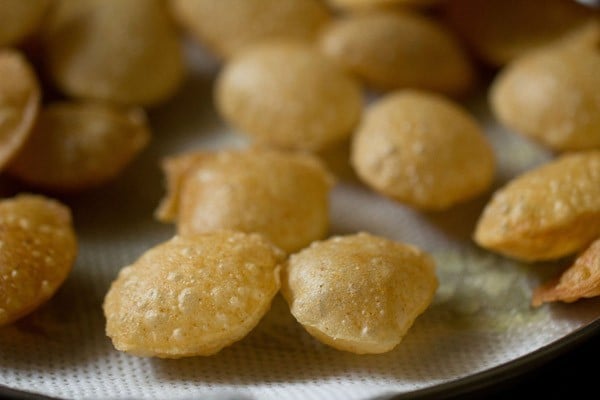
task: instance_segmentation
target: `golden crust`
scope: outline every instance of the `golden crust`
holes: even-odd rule
[[[70,272],[75,261],[77,250],[76,236],[73,229],[70,210],[58,202],[41,196],[27,195],[21,195],[0,201],[0,325],[6,325],[31,312],[49,299],[62,284]]]
[[[227,59],[232,57],[236,53],[253,44],[267,39],[280,38],[286,38],[298,40],[313,41],[319,30],[329,19],[328,9],[318,0],[170,0],[172,12],[180,25],[190,32],[201,42],[222,58]]]
[[[574,263],[562,273],[558,279],[546,283],[535,290],[532,297],[532,304],[535,308],[546,302],[551,302],[560,301],[570,303],[578,300],[582,298],[588,298],[600,296],[600,238],[589,246],[581,255],[577,257]]]
[[[348,137],[359,119],[362,108],[362,95],[358,84],[328,59],[310,46],[299,42],[285,41],[273,41],[254,46],[241,53],[227,64],[218,78],[216,90],[216,101],[218,109],[224,118],[238,129],[259,142],[285,148],[317,151],[341,142]]]
[[[594,24],[559,42],[518,58],[503,70],[493,83],[490,99],[494,113],[501,122],[515,131],[530,137],[557,151],[578,150],[600,148],[600,61],[598,46],[600,42],[600,24]]]
[[[42,32],[45,65],[58,88],[72,97],[105,101],[126,105],[154,105],[167,99],[178,89],[184,75],[184,68],[179,39],[162,0],[58,0],[52,10]]]
[[[406,90],[390,94],[373,104],[367,111],[353,139],[352,148],[352,164],[362,180],[376,190],[387,196],[420,209],[431,210],[445,209],[479,194],[489,188],[494,177],[495,163],[493,152],[476,120],[457,105],[439,95],[411,90]]]
[[[388,90],[408,87],[435,91],[451,94],[462,94],[472,86],[474,73],[467,56],[452,33],[433,20],[407,11],[397,12],[379,10],[374,12],[352,14],[338,18],[323,31],[320,40],[321,50],[371,87],[381,90]]]
[[[518,259],[532,261],[556,259],[579,251],[600,235],[600,151],[589,151],[564,155],[546,164],[518,176],[496,192],[484,210],[478,222],[474,236],[475,241],[484,248]]]
[[[0,100],[0,169],[16,155],[29,135],[38,113],[40,100],[40,88],[35,73],[25,58],[18,51],[3,49],[0,52]]]
[[[413,6],[426,7],[434,5],[444,0],[326,0],[331,6],[342,10],[355,11],[360,11],[366,9],[377,8],[381,8],[389,6]]]
[[[167,179],[168,193],[156,212],[157,218],[163,221],[177,221],[178,234],[185,235],[221,229],[229,229],[247,232],[257,232],[263,234],[275,244],[288,252],[295,251],[324,236],[329,228],[329,196],[332,180],[324,166],[313,155],[255,148],[241,151],[194,152],[167,159],[164,164]]]
[[[129,163],[148,143],[150,136],[144,111],[137,108],[122,110],[103,103],[69,102],[52,104],[43,109],[27,142],[9,166],[9,172],[20,179],[38,187],[59,191],[78,191],[103,184],[117,177]]]
[[[260,235],[226,231],[221,231],[187,237],[177,236],[148,250],[133,264],[122,269],[106,295],[103,306],[107,321],[106,332],[117,349],[134,355],[173,358],[213,354],[241,339],[250,332],[269,309],[272,300],[280,288],[279,266],[283,253]]]
[[[419,315],[423,313],[430,304],[438,286],[434,263],[428,255],[414,247],[364,233],[336,237],[314,244],[289,258],[282,275],[282,292],[295,318],[317,339],[335,348],[359,354],[388,352],[393,349],[402,339]]]

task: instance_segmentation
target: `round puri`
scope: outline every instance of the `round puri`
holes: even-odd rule
[[[10,46],[17,44],[37,29],[47,9],[48,0],[0,0],[0,47]]]
[[[56,191],[78,191],[103,184],[117,177],[130,162],[146,145],[150,137],[144,111],[138,108],[123,110],[103,103],[81,102],[66,102],[52,104],[43,109],[28,140],[9,167],[10,173],[33,186]]]
[[[367,111],[359,128],[354,137],[352,147],[352,163],[361,179],[368,185],[387,196],[420,209],[429,210],[442,210],[480,194],[490,186],[494,176],[495,164],[493,152],[476,120],[457,105],[438,95],[418,91],[407,90],[390,94],[373,104]]]
[[[77,246],[75,234],[73,229],[70,210],[59,202],[42,196],[26,195],[19,195],[13,198],[0,200],[0,326],[8,324],[30,313],[48,300],[62,284],[70,272],[76,258]]]
[[[384,7],[397,5],[402,6],[430,6],[440,2],[442,0],[327,0],[328,3],[335,8],[352,11],[355,10],[362,10],[367,8]]]
[[[329,18],[328,9],[318,0],[171,0],[171,4],[174,15],[180,24],[200,41],[221,57],[226,59],[248,46],[266,39],[279,38],[287,38],[299,40],[312,41],[321,27]]]
[[[40,90],[35,73],[25,58],[19,53],[12,50],[5,49],[0,51],[0,98],[0,170],[17,153],[29,135],[38,113],[40,98]]]
[[[474,237],[475,241],[483,247],[510,257],[527,261],[534,261],[556,259],[580,251],[593,240],[600,236],[600,151],[590,151],[564,155],[555,160],[529,171],[515,178],[496,192],[484,210],[478,222]]]
[[[272,299],[280,288],[279,265],[283,253],[260,235],[221,231],[186,238],[177,236],[148,250],[133,264],[122,269],[118,277],[112,284],[104,300],[104,313],[107,319],[106,332],[118,350],[141,356],[154,356],[164,358],[176,358],[200,355],[210,355],[241,339],[250,332],[269,309]]]
[[[408,11],[398,12],[381,10],[373,12],[352,14],[341,17],[327,27],[320,38],[320,49],[370,86],[379,90],[387,90],[406,87],[425,89],[452,94],[463,94],[473,83],[473,70],[466,55],[452,33],[430,19]]]
[[[500,66],[538,47],[557,39],[571,30],[580,26],[591,18],[598,18],[600,13],[594,12],[591,7],[585,7],[572,0],[451,0],[444,3],[447,9],[447,15],[449,22],[482,59],[492,65]]]
[[[253,149],[244,151],[198,152],[186,154],[166,160],[165,165],[169,191],[156,214],[163,221],[177,221],[178,232],[183,235],[220,229],[229,229],[247,232],[257,232],[264,235],[283,250],[290,252],[298,250],[325,235],[329,226],[329,193],[332,183],[329,174],[319,161],[313,155],[262,149]]]
[[[429,256],[412,246],[364,233],[354,235],[337,237],[321,242],[316,242],[308,248],[291,256],[284,270],[282,281],[282,292],[295,318],[317,339],[337,349],[360,354],[386,352],[392,350],[402,339],[420,314],[424,312],[431,302],[438,286],[434,263]]]
[[[600,148],[600,72],[600,52],[597,47],[600,42],[600,23],[588,27],[557,43],[521,57],[507,66],[494,81],[491,91],[491,102],[494,113],[501,122],[513,130],[530,137],[556,151],[582,150],[596,148]]]
[[[99,100],[128,105],[153,105],[169,98],[177,89],[183,77],[184,70],[179,39],[167,13],[166,6],[162,0],[57,0],[43,33],[45,60],[50,74],[58,88],[72,97]]]
[[[281,147],[308,150],[319,150],[340,142],[349,135],[359,119],[362,108],[362,95],[358,85],[331,61],[307,44],[288,41],[276,41],[253,46],[233,59],[222,71],[217,82],[216,97],[218,108],[223,117],[242,132],[261,142]]]

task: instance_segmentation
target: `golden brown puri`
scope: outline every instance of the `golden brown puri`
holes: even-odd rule
[[[22,194],[12,198],[0,200],[0,326],[8,324],[28,314],[50,299],[68,276],[76,259],[77,248],[76,237],[73,228],[70,210],[64,205],[54,200],[42,196]]]
[[[270,307],[271,301],[280,288],[279,264],[283,257],[283,253],[260,235],[224,231],[185,237],[177,236],[150,249],[131,265],[122,269],[106,295],[103,307],[106,320],[106,333],[111,339],[116,349],[136,355],[175,358],[202,355],[211,355],[245,337],[257,324]]]
[[[536,51],[525,54],[511,63],[496,77],[490,92],[490,100],[493,111],[498,120],[514,131],[525,135],[556,151],[567,151],[600,148],[600,68],[600,24],[591,24],[562,39]]]
[[[419,88],[456,95],[462,94],[472,87],[474,79],[474,71],[466,54],[453,33],[431,19],[416,13],[407,11],[399,12],[380,10],[375,11],[344,15],[328,25],[321,35],[319,44],[322,52],[330,57],[369,86],[377,90],[384,91],[400,88]]]
[[[168,99],[177,90],[184,75],[184,68],[179,40],[175,29],[170,20],[164,1],[160,0],[57,0],[42,33],[45,64],[56,86],[67,95],[77,98],[99,100],[126,105],[153,105]]]
[[[18,44],[34,32],[39,26],[47,10],[49,0],[0,0],[0,47],[13,46]]]
[[[332,184],[331,176],[317,158],[309,154],[255,148],[247,150],[226,150],[215,152],[194,152],[168,158],[164,164],[168,187],[168,192],[156,213],[159,220],[166,221],[176,221],[179,235],[188,235],[220,229],[229,229],[247,232],[257,232],[262,234],[282,249],[289,252],[299,250],[327,233],[329,226],[329,194]]]
[[[532,297],[532,305],[537,307],[546,302],[554,302],[559,301],[569,303],[585,298],[600,296],[600,238],[591,244],[585,251],[576,258],[573,264],[564,271],[558,279],[546,283],[535,290]]]
[[[229,59],[236,53],[253,44],[267,39],[284,38],[303,40],[309,42],[314,40],[319,30],[329,20],[329,12],[325,5],[319,0],[170,0],[170,4],[173,15],[180,25],[189,32],[199,41],[223,59]]]
[[[489,188],[494,178],[495,164],[493,151],[476,120],[458,105],[439,95],[416,90],[405,90],[389,94],[372,104],[367,110],[353,140],[351,154],[352,164],[363,182],[377,191],[402,203],[424,210],[442,210],[480,194]]]
[[[478,222],[474,236],[475,241],[484,248],[517,259],[532,261],[556,259],[579,251],[600,235],[600,151],[589,151],[565,155],[529,171],[515,178],[496,192],[485,208]]]
[[[404,337],[417,317],[424,312],[431,302],[438,286],[434,263],[428,255],[414,247],[365,233],[334,237],[324,241],[313,243],[310,247],[290,256],[282,275],[282,292],[290,307],[292,314],[307,331],[320,341],[337,349],[359,354],[382,353],[392,350]]]
[[[580,26],[591,19],[600,19],[600,14],[571,0],[485,0],[451,0],[443,3],[446,9],[446,15],[449,23],[485,62],[495,66],[501,66],[522,55],[538,47],[557,39],[571,30]]]
[[[29,135],[39,110],[40,90],[36,75],[29,63],[22,54],[14,50],[6,49],[0,49],[0,96],[0,170],[16,155]]]
[[[224,119],[240,131],[258,142],[284,148],[318,151],[341,142],[350,135],[360,117],[362,109],[362,94],[359,85],[326,57],[311,46],[300,42],[276,40],[250,47],[231,60],[220,73],[216,85],[216,102],[218,110]]]
[[[144,111],[138,108],[122,109],[104,103],[84,102],[65,102],[51,104],[43,108],[30,136],[21,150],[9,166],[9,173],[34,186],[55,191],[78,191],[101,185],[117,177],[130,162],[146,145],[150,137]]]

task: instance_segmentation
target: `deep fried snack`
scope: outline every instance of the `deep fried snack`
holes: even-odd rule
[[[107,101],[127,105],[153,105],[169,98],[178,88],[184,74],[184,69],[179,39],[169,17],[163,0],[58,0],[43,31],[45,62],[51,76],[59,89],[72,97]]]
[[[328,9],[318,0],[171,0],[171,6],[174,16],[184,28],[189,31],[201,42],[222,58],[227,59],[246,47],[266,39],[281,38],[287,38],[299,40],[312,41],[321,27],[329,18]]]
[[[37,29],[46,11],[48,4],[48,0],[0,0],[0,47],[10,46],[17,44]]]
[[[8,324],[28,314],[50,299],[68,276],[76,259],[77,246],[75,233],[73,229],[70,210],[64,205],[54,200],[42,196],[30,195],[19,195],[13,198],[0,200],[0,326]]]
[[[504,124],[513,130],[530,137],[556,151],[582,150],[596,148],[600,148],[600,72],[600,24],[592,24],[553,44],[520,57],[507,66],[496,78],[491,89],[490,99],[495,116]]]
[[[555,160],[529,171],[515,178],[495,193],[481,215],[473,238],[480,246],[516,259],[532,261],[557,259],[579,251],[600,235],[600,151],[589,151],[564,155]]]
[[[398,201],[423,210],[442,210],[480,194],[490,187],[494,177],[495,163],[493,151],[476,120],[459,106],[439,95],[411,90],[404,90],[387,95],[369,107],[353,139],[351,154],[351,161],[361,180],[379,192]]]
[[[122,269],[106,295],[103,306],[106,321],[106,333],[111,339],[116,349],[136,355],[175,358],[200,355],[211,355],[246,336],[257,324],[270,307],[271,301],[280,288],[279,266],[283,253],[258,234],[221,231],[189,237],[176,237],[150,249],[133,264]]]
[[[347,138],[359,119],[362,107],[362,95],[358,84],[326,57],[307,44],[289,41],[275,41],[253,46],[230,61],[221,73],[217,81],[216,98],[218,109],[224,118],[241,131],[260,142],[280,147],[315,151],[324,149]]]
[[[370,86],[379,90],[386,90],[409,87],[431,90],[451,94],[462,94],[472,85],[474,73],[468,58],[453,34],[431,19],[406,11],[402,12],[382,11],[352,14],[340,17],[326,28],[320,38],[320,48],[327,55],[331,57]]]
[[[551,42],[593,18],[598,18],[600,14],[571,0],[454,0],[445,2],[447,18],[451,26],[457,30],[465,40],[482,59],[492,65],[501,66],[533,49]]]
[[[532,298],[532,304],[535,308],[546,302],[553,302],[560,301],[570,303],[578,300],[582,298],[588,298],[600,296],[600,238],[589,246],[581,255],[577,257],[573,265],[564,271],[558,279],[549,282],[537,288],[534,292]]]
[[[294,316],[312,336],[334,348],[359,354],[388,352],[399,344],[418,316],[423,313],[432,301],[438,285],[434,262],[428,255],[412,246],[364,233],[336,237],[320,242],[316,242],[306,249],[291,256],[282,275],[282,292]]]
[[[185,235],[222,229],[261,233],[282,249],[289,252],[298,250],[325,235],[329,226],[329,193],[332,183],[328,173],[315,157],[309,154],[293,153],[264,149],[251,149],[243,151],[195,152],[166,159],[164,165],[169,191],[156,213],[159,220],[166,221],[177,221],[178,234]]]
[[[56,191],[78,191],[103,184],[117,177],[130,162],[146,145],[150,136],[144,111],[137,108],[123,110],[103,103],[81,102],[65,102],[52,104],[43,109],[28,140],[16,157],[10,164],[8,169],[11,174],[28,183],[35,186]]]
[[[0,170],[17,153],[29,135],[39,110],[40,92],[39,85],[35,73],[24,57],[16,51],[5,49],[0,51],[0,100]]]

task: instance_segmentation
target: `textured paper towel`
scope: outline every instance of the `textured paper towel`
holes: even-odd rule
[[[315,341],[293,320],[284,301],[278,297],[268,315],[248,337],[213,357],[170,360],[138,358],[115,351],[104,333],[104,320],[101,309],[102,298],[121,267],[133,261],[149,247],[172,236],[174,228],[155,222],[151,216],[164,191],[159,161],[162,156],[193,148],[214,148],[243,145],[244,141],[224,127],[212,107],[212,81],[215,66],[194,51],[188,55],[195,68],[180,94],[166,105],[149,112],[155,134],[151,145],[115,183],[84,194],[60,198],[72,207],[80,240],[80,253],[72,275],[54,298],[44,307],[13,326],[0,329],[0,384],[16,389],[71,399],[190,399],[222,395],[253,399],[363,399],[431,387],[501,365],[556,341],[600,317],[599,302],[592,300],[570,305],[552,305],[533,310],[528,307],[531,287],[556,271],[557,265],[521,265],[475,248],[469,238],[486,198],[480,198],[445,213],[420,214],[375,194],[355,182],[342,181],[333,191],[331,233],[350,233],[362,230],[415,244],[431,252],[437,260],[441,285],[432,306],[417,321],[397,350],[381,355],[360,356],[334,350]],[[498,154],[500,169],[497,185],[523,170],[546,160],[550,156],[530,143],[494,125],[481,98],[470,106],[485,125]],[[12,184],[4,184],[4,196],[21,190]]]

